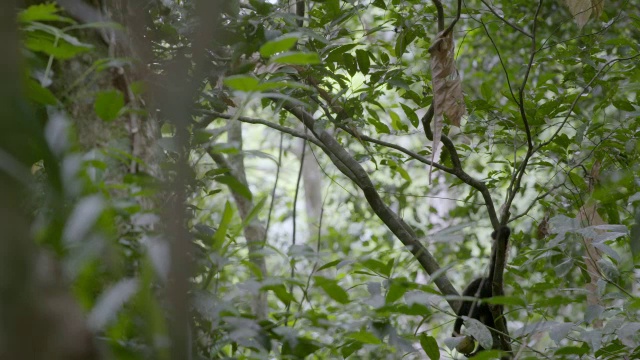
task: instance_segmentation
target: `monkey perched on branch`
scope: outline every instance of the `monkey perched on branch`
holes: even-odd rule
[[[488,276],[474,279],[465,289],[462,294],[464,297],[475,297],[477,300],[463,300],[457,312],[458,317],[456,319],[452,336],[461,336],[460,332],[463,321],[462,315],[480,321],[492,331],[495,327],[496,320],[488,304],[480,302],[479,300],[503,294],[494,294],[493,285],[497,272],[503,273],[504,261],[501,261],[502,265],[497,263],[498,251],[500,247],[502,253],[506,252],[506,248],[511,231],[508,227],[504,226],[491,234],[495,242],[489,264],[490,268]],[[479,345],[475,353],[469,345],[469,341],[462,341],[458,347],[458,351],[469,357],[475,355],[484,348]]]

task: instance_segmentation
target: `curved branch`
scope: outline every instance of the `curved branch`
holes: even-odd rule
[[[540,0],[534,17],[531,36],[531,47],[529,60],[526,72],[518,93],[518,101],[515,101],[518,105],[521,117],[525,128],[527,139],[527,152],[522,162],[513,175],[512,180],[508,187],[506,199],[501,216],[501,224],[506,224],[509,219],[511,205],[518,191],[528,163],[535,151],[530,128],[527,117],[524,104],[524,91],[526,87],[533,64],[536,53],[536,43],[537,21],[541,8],[543,0]]]
[[[352,130],[347,127],[343,125],[338,125],[339,128],[348,133],[355,138],[358,138],[364,141],[383,146],[397,150],[407,155],[416,160],[428,165],[432,165],[434,167],[443,171],[451,174],[455,174],[455,170],[434,162],[410,150],[398,145],[388,142],[370,137],[362,134],[356,135]]]
[[[374,212],[398,238],[413,255],[428,274],[433,274],[439,271],[440,267],[434,257],[418,239],[414,231],[394,212],[383,202],[367,173],[355,159],[326,131],[317,126],[313,116],[299,107],[284,102],[283,108],[300,120],[324,146],[323,151],[329,155],[332,161],[339,169],[348,168],[354,175],[353,181],[363,192],[367,201]],[[444,273],[433,280],[438,289],[445,295],[459,295]],[[453,309],[458,309],[458,300],[446,299]]]
[[[242,116],[238,116],[231,114],[220,113],[215,111],[201,110],[199,112],[202,114],[210,116],[214,118],[220,118],[230,120],[237,120],[241,122],[253,124],[258,124],[263,125],[293,136],[299,138],[306,140],[320,147],[323,146],[321,142],[316,139],[316,138],[305,133],[294,129],[261,119],[257,118],[253,118]]]
[[[451,139],[442,133],[441,140],[444,146],[450,154],[453,165],[452,174],[462,181],[480,192],[485,202],[490,220],[494,229],[497,230],[500,226],[499,221],[490,192],[485,184],[481,181],[474,178],[464,171],[459,155]],[[430,127],[434,114],[433,103],[432,103],[428,110],[422,118],[421,120],[427,139],[433,141],[433,134]]]
[[[443,37],[447,36],[453,29],[459,19],[461,14],[461,10],[462,0],[458,0],[457,8],[457,12],[456,16],[449,25],[444,32],[442,36]]]
[[[443,6],[440,0],[433,0],[433,2],[435,6],[437,11],[438,31],[439,32],[443,31],[445,27],[444,20],[444,13]]]
[[[522,217],[526,216],[531,209],[535,206],[537,202],[543,199],[559,188],[563,186],[565,184],[559,184],[552,187],[552,188],[545,192],[539,195],[533,200],[531,202],[527,209],[521,213],[517,215],[512,217],[508,222],[512,222]]]
[[[200,114],[208,115],[212,117],[220,118],[254,124],[260,124],[288,134],[308,141],[319,147],[323,152],[327,153],[330,158],[333,156],[320,141],[313,136],[308,135],[302,132],[261,119],[233,115],[220,113],[213,111],[203,110],[199,110]],[[340,171],[353,181],[355,181],[355,175],[347,168],[341,164],[336,164],[336,162],[331,159],[333,163],[337,166]]]
[[[515,103],[519,105],[518,101],[514,93],[513,89],[507,69],[500,52],[493,38],[489,32],[484,22],[481,18],[480,20],[478,20],[481,24],[486,34],[495,50],[501,65],[501,67],[505,75],[506,80],[509,90],[510,94],[512,97]]]
[[[523,29],[520,27],[509,21],[505,18],[497,13],[486,1],[487,0],[481,0],[481,1],[488,9],[492,14],[509,26],[515,30],[532,39],[532,35],[528,33]]]

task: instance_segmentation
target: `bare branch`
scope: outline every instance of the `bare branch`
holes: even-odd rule
[[[487,7],[489,11],[499,19],[512,28],[517,31],[530,38],[532,38],[532,35],[527,32],[523,29],[515,24],[511,22],[496,12],[495,9],[490,6],[491,5],[486,2],[486,0],[481,0],[482,3]]]
[[[514,174],[507,191],[507,196],[501,216],[501,224],[506,224],[509,219],[511,205],[518,191],[529,160],[535,152],[532,139],[531,132],[524,105],[524,91],[526,86],[536,53],[536,43],[537,19],[539,15],[543,0],[539,0],[538,6],[533,20],[530,56],[526,72],[518,93],[518,101],[515,101],[518,105],[525,129],[527,137],[527,152],[522,162]]]
[[[414,152],[396,144],[373,138],[363,134],[357,135],[349,128],[343,125],[338,125],[339,128],[348,133],[352,136],[357,138],[358,136],[361,140],[383,146],[397,150],[404,153],[412,158],[421,162],[428,165],[431,165],[436,168],[451,174],[455,174],[455,170],[434,162]]]
[[[441,138],[442,143],[449,153],[454,166],[452,174],[459,178],[460,180],[474,188],[481,193],[485,202],[490,220],[494,229],[498,229],[499,225],[499,221],[490,192],[483,182],[474,178],[464,171],[459,155],[451,139],[442,133]],[[433,135],[430,129],[430,124],[434,115],[433,104],[432,104],[421,120],[426,136],[429,140],[433,140]]]
[[[493,46],[495,50],[501,65],[501,67],[505,75],[506,81],[511,95],[515,103],[519,105],[511,84],[510,78],[505,64],[503,60],[500,52],[494,40],[485,24],[483,20],[478,20],[481,24],[486,34]]]
[[[355,159],[326,131],[318,127],[313,116],[299,107],[286,103],[282,106],[302,122],[324,146],[323,150],[329,155],[332,161],[340,169],[347,168],[354,175],[352,179],[363,192],[373,211],[398,238],[413,255],[428,274],[433,274],[439,271],[440,267],[434,257],[418,239],[413,229],[385,204],[380,197],[367,173]],[[444,295],[459,295],[444,273],[433,280],[436,285]],[[457,309],[458,305],[458,300],[447,299],[452,308]]]
[[[312,136],[303,132],[294,129],[261,119],[257,118],[253,118],[242,116],[238,116],[231,114],[220,113],[213,111],[201,110],[200,113],[206,115],[210,116],[214,118],[220,118],[230,120],[237,120],[241,122],[253,124],[258,124],[266,126],[287,134],[306,140],[322,148],[322,143]]]
[[[461,11],[462,0],[458,0],[457,7],[457,12],[456,16],[452,21],[444,32],[442,36],[444,37],[450,33],[453,29],[459,19],[460,19]]]
[[[333,156],[325,147],[320,141],[311,135],[306,134],[302,132],[270,122],[261,119],[238,116],[210,111],[200,110],[201,114],[209,115],[213,117],[217,117],[231,120],[235,120],[247,123],[256,124],[260,124],[302,139],[309,141],[323,150],[323,152],[327,153],[329,157]],[[332,160],[333,163],[337,166],[340,171],[352,180],[355,181],[355,175],[347,168],[341,164],[336,164],[336,162]]]
[[[563,186],[565,184],[559,184],[552,187],[552,188],[545,192],[539,195],[533,200],[532,201],[525,211],[513,217],[508,222],[512,222],[522,217],[526,216],[531,209],[537,204],[537,202],[543,199],[559,188]]]
[[[444,13],[443,6],[440,0],[432,0],[435,6],[437,11],[438,31],[439,32],[443,31],[445,27],[444,20]]]

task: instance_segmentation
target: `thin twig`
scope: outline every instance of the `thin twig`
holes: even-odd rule
[[[594,81],[610,66],[617,62],[631,60],[640,56],[640,53],[639,53],[632,56],[621,58],[612,59],[603,65],[602,67],[583,88],[582,90],[576,97],[572,103],[564,119],[561,123],[559,127],[550,138],[550,139],[540,144],[535,148],[534,152],[536,152],[545,146],[546,146],[552,142],[562,129],[568,120],[576,106],[580,98],[590,89]]]
[[[416,234],[410,226],[403,221],[401,217],[393,211],[384,203],[366,171],[337,141],[331,134],[316,125],[316,121],[312,115],[303,109],[285,102],[282,107],[300,120],[305,126],[324,146],[323,150],[329,156],[332,161],[342,172],[348,171],[354,176],[350,177],[363,192],[367,201],[374,212],[408,249],[429,275],[439,271],[440,267],[433,256],[419,240]],[[459,295],[446,276],[445,273],[433,280],[443,294],[448,295]],[[447,300],[453,309],[458,309],[458,300]]]
[[[459,21],[461,13],[462,0],[458,0],[457,7],[457,12],[456,16],[449,25],[444,32],[443,31],[442,37],[446,37],[453,29],[457,22]]]
[[[517,215],[512,217],[508,222],[512,222],[522,217],[526,216],[531,209],[537,204],[537,202],[543,199],[554,191],[563,186],[563,184],[559,184],[552,187],[552,188],[545,192],[539,195],[533,200],[532,201],[525,211]]]
[[[270,225],[272,212],[275,204],[275,199],[276,191],[279,179],[280,170],[282,163],[283,148],[283,144],[284,132],[280,132],[280,137],[278,159],[274,184],[271,194],[271,201],[267,217],[267,220],[265,228],[265,235],[263,241],[263,247],[267,240]]]
[[[490,12],[496,16],[496,17],[515,30],[532,39],[532,35],[527,32],[523,29],[505,18],[497,13],[486,1],[487,0],[481,0],[482,3],[487,7]]]

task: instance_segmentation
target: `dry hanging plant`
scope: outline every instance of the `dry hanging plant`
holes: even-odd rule
[[[577,25],[581,28],[585,25],[593,13],[595,19],[601,15],[604,8],[604,0],[565,0],[566,5],[570,11]]]
[[[446,115],[452,124],[459,127],[461,118],[466,113],[461,85],[461,80],[454,61],[454,45],[452,32],[450,30],[447,34],[439,33],[435,41],[429,49],[431,56],[432,82],[434,91],[433,108],[434,106],[432,162],[436,159],[440,149],[440,140],[442,133],[444,115]],[[430,165],[429,178],[431,184],[432,167]]]

